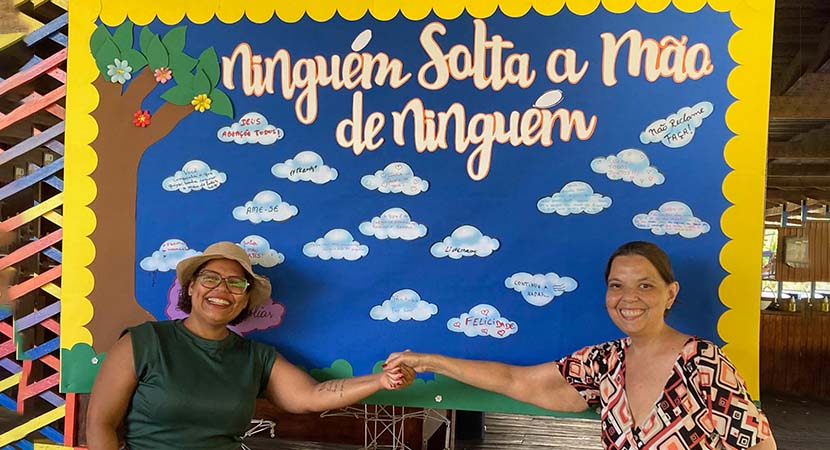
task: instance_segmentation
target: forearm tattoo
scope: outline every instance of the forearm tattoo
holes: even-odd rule
[[[323,382],[318,385],[318,391],[321,392],[325,391],[334,393],[339,395],[340,398],[342,398],[344,394],[344,390],[345,380],[339,379],[335,380],[331,380]]]

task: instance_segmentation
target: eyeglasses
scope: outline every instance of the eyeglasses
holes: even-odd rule
[[[208,289],[212,289],[217,287],[224,281],[229,292],[235,294],[241,294],[245,293],[250,284],[246,278],[237,276],[222,277],[220,274],[209,270],[204,270],[197,274],[196,278],[200,285]]]

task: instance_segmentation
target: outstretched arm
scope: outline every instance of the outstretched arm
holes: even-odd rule
[[[555,362],[532,366],[517,366],[494,362],[460,359],[434,354],[420,354],[407,351],[400,353],[393,353],[388,357],[385,367],[391,369],[403,366],[410,366],[417,372],[432,372],[447,376],[472,386],[502,394],[520,401],[533,404],[547,410],[569,412],[577,412],[585,410],[588,405],[575,389],[570,385],[560,373]]]
[[[136,388],[137,384],[133,358],[131,337],[128,333],[118,341],[107,354],[96,378],[92,390],[87,414],[86,425],[87,444],[89,450],[118,450],[119,444],[116,431],[126,412],[131,398]]]
[[[370,375],[319,382],[280,356],[278,356],[271,370],[266,396],[271,402],[285,411],[293,413],[317,412],[344,407],[355,403],[383,389],[392,390],[408,386],[415,377],[414,370],[407,368],[400,368]]]

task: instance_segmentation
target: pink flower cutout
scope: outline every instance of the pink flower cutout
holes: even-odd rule
[[[154,70],[154,75],[156,82],[164,84],[172,78],[172,72],[170,68],[165,67],[161,67]]]

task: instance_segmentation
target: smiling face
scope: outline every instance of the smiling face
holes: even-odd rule
[[[208,288],[202,285],[199,280],[199,273],[212,272],[211,275],[218,274],[220,278],[237,277],[245,278],[245,272],[241,265],[235,261],[227,259],[216,259],[208,262],[194,275],[188,286],[188,292],[191,297],[191,305],[190,317],[204,325],[214,327],[219,326],[223,327],[227,325],[243,311],[248,306],[250,289],[240,294],[235,294],[229,291],[225,280],[213,288]]]
[[[612,320],[620,330],[630,337],[651,336],[658,335],[666,325],[664,315],[674,302],[680,286],[677,282],[667,283],[648,259],[639,255],[616,256],[611,263],[607,281],[606,306]]]

